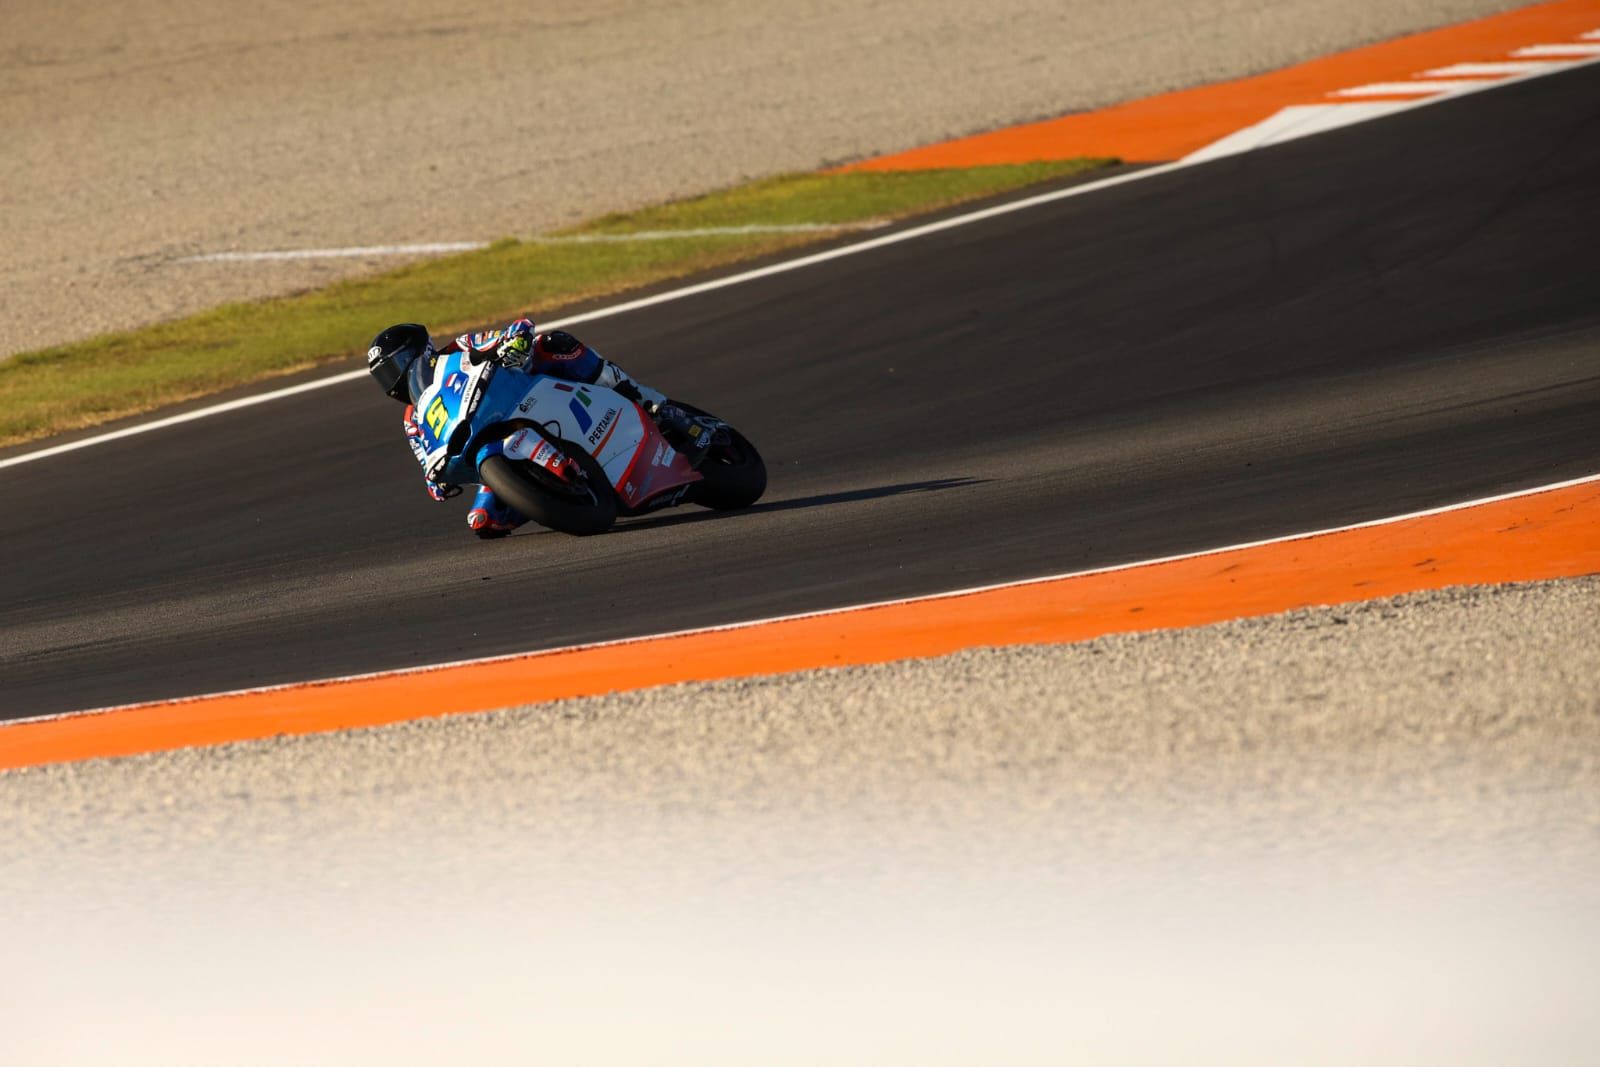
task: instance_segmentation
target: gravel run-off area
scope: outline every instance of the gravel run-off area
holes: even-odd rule
[[[0,1033],[23,1038],[21,1063],[83,1062],[107,1033],[180,1062],[237,1062],[239,1049],[291,1051],[307,1032],[274,1029],[279,1013],[302,1018],[341,1062],[382,1062],[403,1050],[450,1049],[451,1062],[485,1062],[532,1042],[558,1062],[1029,1062],[1078,1050],[1098,1062],[1319,1062],[1582,1063],[1600,1040],[1591,1002],[1600,964],[1600,577],[1530,585],[1450,590],[1187,630],[1107,637],[1078,645],[977,649],[933,660],[657,689],[385,728],[0,774],[0,935],[13,965],[0,971]],[[149,1038],[146,1020],[201,996],[213,1014],[180,1037]],[[114,1003],[95,1035],[60,1037],[79,998]],[[606,1004],[642,1018],[641,1029],[608,1027]],[[348,1016],[323,1036],[331,988]],[[505,1010],[491,1033],[454,1024]],[[397,1002],[432,1005],[396,1029]]]
[[[194,254],[484,240],[537,232],[595,215],[737,183],[1281,66],[1331,51],[1517,6],[1504,0],[1197,1],[1174,5],[1160,0],[791,2],[784,0],[596,0],[582,5],[483,0],[447,5],[418,0],[217,4],[193,0],[61,0],[8,6],[0,48],[0,210],[8,245],[0,270],[0,356],[193,312],[226,301],[290,292],[396,264],[392,258],[186,264]]]

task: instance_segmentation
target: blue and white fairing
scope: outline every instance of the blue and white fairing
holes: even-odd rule
[[[481,482],[477,466],[490,455],[505,454],[525,460],[537,443],[535,433],[516,434],[516,423],[535,422],[551,434],[580,446],[598,461],[626,508],[636,508],[668,489],[699,480],[699,476],[660,436],[654,425],[636,404],[610,389],[502,367],[492,361],[468,363],[461,352],[441,354],[431,383],[416,403],[416,418],[425,454],[423,465],[426,476],[439,483],[460,484]]]

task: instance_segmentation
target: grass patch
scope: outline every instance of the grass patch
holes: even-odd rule
[[[828,234],[756,234],[568,244],[505,239],[483,250],[422,262],[295,296],[224,306],[171,322],[17,355],[0,365],[0,446],[139,413],[336,360],[354,361],[377,331],[396,321],[426,322],[437,336],[587,300],[824,239]],[[912,215],[1104,166],[1109,160],[1076,161],[901,173],[802,174],[768,179],[694,198],[593,220],[562,235],[621,235],[642,231],[807,223],[843,224]]]

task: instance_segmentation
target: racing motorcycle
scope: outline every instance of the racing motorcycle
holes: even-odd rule
[[[620,516],[633,516],[688,502],[719,510],[745,507],[757,501],[766,488],[766,468],[756,449],[736,429],[699,408],[673,401],[686,414],[689,434],[711,433],[712,444],[698,466],[691,466],[641,406],[613,390],[530,373],[489,360],[471,363],[462,352],[441,355],[430,382],[419,396],[420,380],[413,383],[429,478],[442,483],[481,483],[522,516],[551,529],[581,536],[606,532]]]

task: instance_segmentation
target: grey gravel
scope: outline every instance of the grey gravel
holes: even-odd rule
[[[1519,0],[1202,0],[1176,5],[1155,0],[802,2],[783,0],[596,0],[581,5],[485,0],[443,6],[423,0],[223,5],[192,0],[9,4],[0,57],[0,218],[8,240],[0,272],[0,355],[168,318],[227,301],[290,292],[396,264],[394,259],[204,264],[178,262],[199,253],[481,240],[537,232],[595,214],[1176,88],[1258,72],[1339,49],[1517,6]]]
[[[1600,577],[1446,591],[1180,631],[1114,636],[1076,645],[974,650],[932,660],[673,687],[352,732],[0,774],[0,937],[17,966],[0,970],[0,1029],[36,1063],[284,1061],[313,1033],[328,1062],[505,1062],[510,1050],[543,1049],[552,1063],[1034,1062],[1585,1063],[1600,1036],[1591,1000],[1600,969]],[[87,1035],[64,1041],[54,990],[94,1005],[122,1055],[108,1059]],[[140,1029],[200,996],[213,1013],[177,1038]]]
[[[56,864],[63,841],[91,840],[127,870],[167,862],[147,841],[178,820],[174,848],[250,848],[264,837],[369,834],[386,848],[393,833],[493,846],[499,833],[635,848],[630,826],[652,840],[662,820],[856,834],[864,820],[890,827],[896,852],[953,828],[1090,850],[1125,847],[1131,829],[1177,818],[1207,841],[1315,850],[1331,844],[1411,850],[1417,828],[1487,850],[1536,848],[1549,864],[1592,864],[1600,823],[1600,579],[1462,588],[1184,630],[1118,635],[1073,645],[976,649],[934,659],[674,686],[344,732],[0,774],[7,880],[36,862]],[[673,859],[694,842],[673,841]]]

